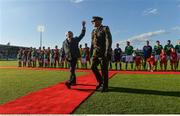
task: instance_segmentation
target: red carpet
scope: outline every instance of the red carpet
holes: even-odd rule
[[[95,90],[96,81],[94,75],[91,73],[77,78],[77,86],[73,86],[71,90],[68,90],[64,84],[65,83],[60,83],[51,87],[46,88],[29,94],[23,97],[19,98],[15,100],[2,105],[0,105],[0,114],[69,114],[73,112],[78,106],[92,94]],[[109,71],[109,76],[112,77],[115,73],[122,74],[180,74],[180,72],[157,72],[137,71]],[[67,71],[67,69],[53,68],[48,68],[44,69],[40,68],[26,68],[24,69],[41,70],[60,70]],[[1,68],[10,68],[23,69],[25,68],[9,67],[0,67]],[[76,71],[81,71],[90,72],[90,70],[78,70]]]
[[[77,78],[77,86],[73,86],[71,90],[67,89],[63,82],[62,83],[37,91],[15,100],[2,105],[0,105],[0,114],[68,114],[72,113],[75,109],[95,91],[96,80],[93,74],[91,73]],[[116,73],[111,71],[110,71],[109,74],[110,78],[111,77]]]

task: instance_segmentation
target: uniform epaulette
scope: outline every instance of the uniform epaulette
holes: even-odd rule
[[[109,32],[109,27],[107,26],[103,26],[103,30],[106,32]]]

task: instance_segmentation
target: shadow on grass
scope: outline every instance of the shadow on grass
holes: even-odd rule
[[[75,84],[78,85],[73,88],[72,89],[72,90],[76,90],[80,91],[89,92],[95,91],[95,89],[96,85],[90,84]],[[92,88],[93,87],[95,88]]]
[[[117,92],[128,93],[139,94],[143,94],[154,95],[167,96],[180,97],[180,91],[163,91],[155,90],[141,89],[128,88],[120,87],[109,87],[109,92]]]
[[[92,84],[77,84],[75,85],[86,86],[97,86],[94,84],[95,85]]]
[[[96,90],[94,89],[85,89],[75,88],[77,89],[73,89],[71,90],[76,90],[86,92],[92,92]]]

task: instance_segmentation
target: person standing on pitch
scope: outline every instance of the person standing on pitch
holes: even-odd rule
[[[91,48],[90,52],[92,59],[92,64],[91,68],[99,84],[96,87],[96,89],[100,88],[101,92],[107,92],[108,90],[108,66],[111,54],[112,38],[110,31],[108,26],[103,26],[102,23],[103,18],[96,16],[94,16],[92,21],[91,21],[94,27],[94,28],[92,32]],[[101,71],[102,73],[101,75],[98,69],[98,65],[102,66],[101,67]]]
[[[80,56],[80,54],[79,50],[78,45],[81,40],[85,35],[86,30],[85,25],[85,21],[83,21],[82,24],[82,29],[81,34],[77,37],[73,37],[73,33],[72,31],[68,31],[66,34],[66,39],[63,43],[63,45],[62,49],[65,54],[66,60],[68,61],[70,68],[70,79],[64,84],[70,89],[72,85],[76,85],[76,77],[75,72],[77,61]]]
[[[168,40],[166,45],[164,46],[164,50],[167,56],[166,55],[167,59],[167,62],[171,60],[170,59],[171,48],[175,48],[174,47],[171,43],[171,40]]]
[[[116,47],[114,50],[114,57],[116,70],[118,70],[118,66],[117,66],[119,62],[120,71],[122,66],[121,64],[122,52],[122,51],[120,47],[119,46],[119,42],[118,44],[117,42]]]
[[[160,55],[163,48],[163,47],[164,46],[160,45],[160,41],[158,40],[156,41],[157,45],[154,46],[155,58],[155,70],[157,70],[157,66],[159,60],[160,63]]]
[[[125,55],[126,53],[125,61],[126,65],[125,66],[126,70],[128,70],[128,63],[132,64],[131,65],[131,71],[133,68],[133,54],[134,50],[132,49],[134,49],[132,45],[130,45],[130,41],[127,41],[127,46],[125,48]]]
[[[179,39],[177,46],[176,44],[175,48],[177,55],[178,59],[177,60],[177,71],[178,69],[180,58],[180,41]]]
[[[146,70],[146,66],[147,60],[148,59],[151,57],[152,53],[152,48],[149,43],[149,41],[146,41],[146,44],[143,48],[144,62],[144,67],[143,65],[144,69],[145,70]]]
[[[86,42],[85,44],[85,48],[84,48],[86,52],[86,61],[90,63],[88,64],[91,65],[90,53],[90,49],[87,44]],[[87,62],[86,65],[86,70],[88,66],[87,67]]]

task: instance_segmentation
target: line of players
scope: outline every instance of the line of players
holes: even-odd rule
[[[157,70],[158,63],[160,63],[160,69],[165,71],[167,68],[168,61],[170,61],[171,69],[171,70],[176,71],[178,68],[180,57],[180,39],[177,45],[175,47],[172,45],[170,40],[168,40],[166,45],[163,47],[160,43],[160,41],[156,41],[156,44],[153,49],[151,45],[150,47],[149,41],[146,41],[146,45],[143,47],[143,51],[142,55],[140,52],[133,50],[133,46],[131,46],[129,41],[127,41],[127,45],[125,48],[125,57],[124,55],[125,63],[125,68],[127,71],[128,67],[127,69],[129,62],[131,65],[131,70],[142,70],[142,69],[147,70],[152,72],[155,70]],[[122,63],[121,63],[123,58],[122,51],[118,44],[117,44],[115,49],[114,50],[114,55],[113,59],[115,63],[116,71],[118,68],[118,64],[119,66],[121,71],[122,67]],[[135,64],[135,68],[133,69],[133,64]],[[112,67],[111,65],[110,63],[110,67]],[[148,66],[145,65],[149,64],[148,65]]]
[[[132,44],[131,46],[129,41],[128,40],[124,51],[124,53],[117,42],[116,47],[114,50],[112,48],[112,55],[110,65],[110,69],[112,69],[112,63],[115,63],[115,69],[118,70],[122,70],[122,62],[125,62],[125,70],[128,70],[128,64],[132,65],[131,66],[131,70],[147,70],[152,71],[157,70],[158,62],[160,65],[161,70],[167,70],[167,65],[170,60],[171,70],[177,70],[178,68],[180,57],[180,39],[177,45],[175,47],[172,45],[170,40],[166,41],[169,42],[163,47],[160,43],[160,41],[156,41],[156,44],[153,49],[150,45],[148,40],[143,48],[143,53],[134,50]],[[45,47],[37,49],[33,48],[27,49],[20,49],[17,56],[18,58],[18,63],[19,67],[23,66],[24,68],[25,66],[32,67],[36,67],[37,65],[36,63],[38,62],[38,66],[41,67],[53,67],[68,68],[68,65],[66,61],[65,55],[62,50],[63,49],[58,49],[58,46],[55,46],[55,48],[51,50],[49,46],[46,50]],[[81,56],[78,61],[81,65],[81,68],[83,68],[87,69],[88,67],[87,63],[89,63],[89,65],[91,65],[90,50],[86,43],[84,48],[83,49],[81,44],[79,48],[79,49]],[[77,63],[77,68],[80,68],[79,63]],[[132,66],[135,64],[135,67]]]
[[[32,48],[20,49],[18,52],[17,56],[18,62],[18,66],[21,67],[43,67],[47,68],[50,67],[69,68],[69,66],[66,60],[65,53],[61,50],[63,49],[58,49],[58,45],[57,47],[56,45],[54,49],[50,49],[50,47],[49,46],[46,50],[44,46],[41,50],[41,47],[38,48],[40,49]],[[87,63],[88,61],[90,65],[91,64],[90,57],[90,51],[89,46],[88,48],[86,43],[84,48],[83,49],[81,44],[79,49],[81,56],[82,57],[78,59],[81,63],[81,67],[87,69]],[[77,68],[79,68],[78,62],[77,64]]]

